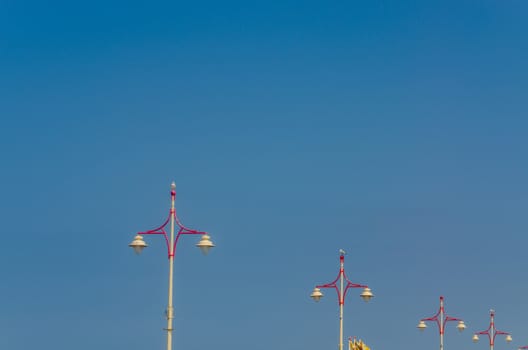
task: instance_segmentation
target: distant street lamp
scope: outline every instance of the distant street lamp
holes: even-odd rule
[[[473,342],[478,342],[479,338],[478,335],[487,335],[489,339],[489,342],[490,350],[493,350],[494,348],[495,339],[497,335],[505,335],[505,339],[508,343],[512,341],[512,338],[510,333],[497,330],[495,327],[494,319],[495,313],[494,309],[490,310],[490,324],[487,330],[475,333],[472,338]]]
[[[352,283],[346,276],[344,268],[344,258],[345,252],[340,249],[340,268],[338,276],[333,282],[322,285],[317,285],[312,292],[310,296],[314,301],[318,302],[323,297],[322,288],[328,288],[335,289],[337,293],[339,306],[339,345],[338,350],[343,350],[343,311],[346,294],[349,288],[364,288],[360,296],[366,303],[374,296],[369,286]],[[336,284],[339,280],[339,286]],[[343,283],[346,281],[346,285]]]
[[[428,318],[424,318],[419,321],[417,328],[421,331],[425,330],[427,326],[425,322],[431,321],[432,322],[436,322],[439,331],[440,337],[440,350],[443,350],[444,346],[444,339],[445,327],[447,322],[458,321],[458,325],[456,327],[461,333],[466,327],[463,320],[458,318],[448,316],[445,312],[444,305],[444,297],[440,295],[440,307],[437,313],[433,316]]]
[[[133,241],[129,245],[138,255],[148,246],[143,239],[142,235],[163,235],[166,243],[169,262],[169,275],[168,298],[168,306],[166,311],[167,323],[167,350],[172,350],[172,329],[174,315],[173,302],[173,267],[176,248],[177,243],[181,235],[202,235],[201,239],[196,245],[205,256],[214,245],[210,239],[209,235],[205,232],[189,229],[182,225],[176,214],[175,204],[176,192],[176,186],[174,182],[171,185],[171,206],[169,216],[163,224],[157,228],[144,232],[140,232],[135,236]],[[170,222],[170,236],[167,235],[165,228]],[[179,229],[175,238],[175,223]]]

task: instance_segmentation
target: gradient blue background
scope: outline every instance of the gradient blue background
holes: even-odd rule
[[[436,313],[440,293],[446,296],[447,313],[466,319],[468,330],[459,335],[453,323],[446,336],[447,350],[487,349],[487,341],[471,344],[471,333],[488,327],[488,309],[496,308],[498,328],[513,333],[514,343],[497,342],[497,350],[515,349],[528,342],[526,258],[528,193],[527,179],[528,3],[524,1],[265,1],[247,2],[19,1],[3,0],[0,4],[0,212],[2,239],[0,298],[0,348],[12,350],[43,349],[164,349],[167,264],[161,237],[149,237],[150,247],[138,258],[127,246],[135,232],[161,224],[168,213],[170,181],[178,182],[177,210],[185,225],[210,232],[217,248],[205,259],[194,246],[195,237],[183,237],[175,268],[175,349],[314,349],[337,349],[337,300],[331,292],[317,305],[307,297],[315,284],[332,281],[338,271],[338,248],[348,250],[346,268],[352,281],[370,284],[377,298],[365,305],[354,290],[348,297],[345,312],[345,334],[363,337],[373,349],[437,349],[438,335],[431,327],[422,335],[415,328],[419,319]]]

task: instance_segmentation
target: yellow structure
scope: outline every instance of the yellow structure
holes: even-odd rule
[[[353,339],[351,338],[349,338],[349,350],[370,350],[370,347],[365,344],[360,338],[358,341],[358,339],[354,337]]]

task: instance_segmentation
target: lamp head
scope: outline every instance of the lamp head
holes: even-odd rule
[[[201,238],[201,240],[195,245],[201,250],[204,255],[207,255],[210,249],[214,247],[216,247],[210,239],[210,236],[206,234],[204,234]]]
[[[148,246],[143,239],[144,238],[140,235],[136,235],[134,238],[134,239],[129,245],[129,247],[133,248],[135,252],[135,253],[139,255],[142,251],[142,250]]]
[[[374,296],[370,288],[366,287],[360,295],[362,299],[366,302],[370,301]]]
[[[464,331],[466,329],[466,325],[465,325],[464,321],[460,320],[458,323],[457,328],[460,332]]]
[[[477,342],[479,341],[479,338],[477,334],[474,334],[472,338],[472,341],[476,343]]]
[[[426,323],[422,320],[421,320],[417,326],[417,327],[420,331],[424,331],[427,327]]]
[[[319,300],[324,296],[320,289],[316,287],[312,292],[310,296],[315,302],[321,301]]]
[[[511,335],[509,334],[508,334],[505,339],[507,343],[508,341],[508,343],[511,342],[513,340]]]

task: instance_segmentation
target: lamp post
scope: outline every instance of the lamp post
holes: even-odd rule
[[[326,288],[335,289],[338,297],[339,311],[339,345],[338,350],[343,350],[343,313],[344,303],[347,292],[350,288],[363,288],[363,291],[360,295],[366,303],[374,296],[369,286],[352,283],[346,276],[344,268],[344,258],[345,252],[340,249],[340,269],[337,278],[333,282],[326,284],[316,286],[310,296],[314,301],[318,302],[323,296],[321,289]]]
[[[493,350],[494,348],[495,339],[497,335],[505,335],[505,339],[508,343],[512,341],[512,338],[510,333],[501,331],[496,329],[494,321],[495,312],[492,308],[492,310],[490,310],[490,324],[487,330],[475,333],[473,336],[472,340],[476,343],[479,339],[478,335],[487,335],[489,339],[490,350]]]
[[[167,322],[167,350],[172,350],[172,329],[174,315],[173,302],[173,269],[176,246],[181,235],[202,235],[201,239],[196,245],[205,256],[214,245],[210,239],[209,235],[205,232],[190,229],[182,225],[176,213],[175,205],[176,191],[176,186],[174,182],[171,185],[171,206],[168,217],[162,225],[152,230],[137,233],[133,241],[128,245],[139,255],[143,249],[148,246],[143,239],[142,235],[163,235],[166,243],[169,262],[168,304],[166,312]],[[170,225],[170,237],[165,230],[167,225]],[[178,231],[175,237],[175,225],[178,225]]]
[[[427,327],[426,322],[436,322],[439,331],[440,339],[440,350],[443,350],[444,346],[444,341],[445,327],[447,322],[458,321],[457,329],[461,332],[466,328],[466,326],[463,320],[458,318],[448,316],[445,312],[444,303],[444,297],[440,295],[440,307],[437,313],[433,316],[428,318],[424,318],[419,321],[417,328],[422,332]]]

